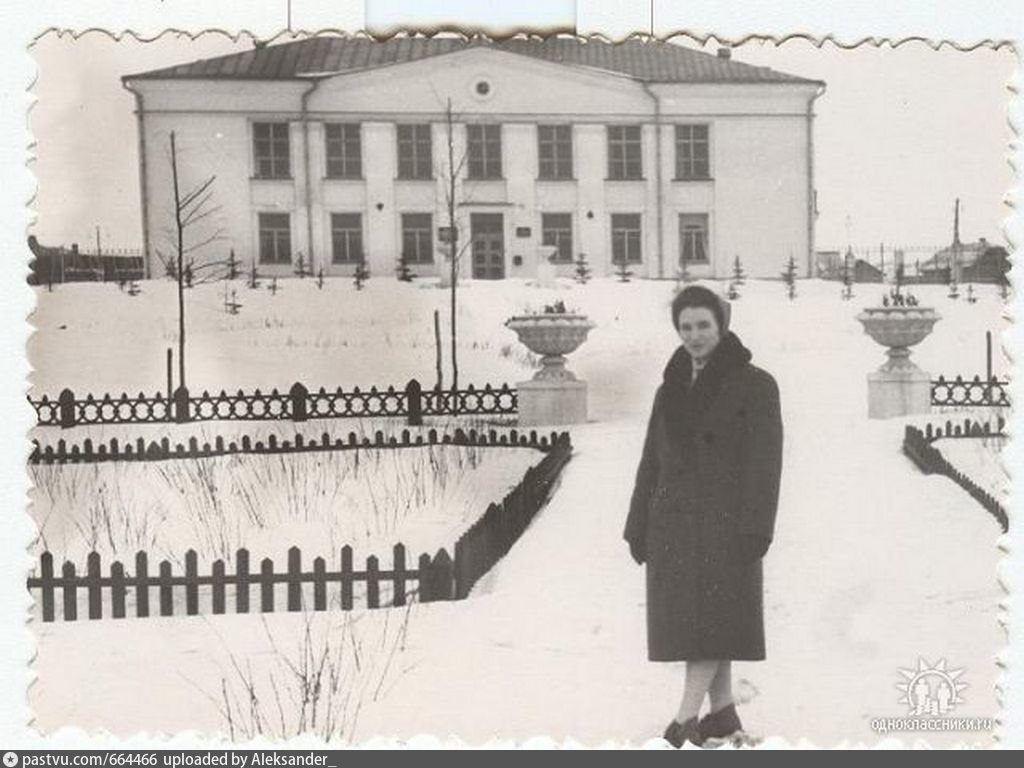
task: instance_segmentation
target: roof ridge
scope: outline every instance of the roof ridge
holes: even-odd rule
[[[123,80],[146,79],[249,79],[261,80],[302,79],[312,73],[346,72],[371,69],[395,63],[405,63],[473,48],[488,47],[566,66],[583,66],[628,76],[644,82],[816,83],[820,81],[781,72],[649,36],[631,36],[616,43],[598,36],[584,36],[561,33],[545,35],[520,32],[506,37],[493,38],[481,35],[419,34],[396,35],[382,39],[364,35],[315,35],[278,44],[264,44],[253,49],[124,76]]]

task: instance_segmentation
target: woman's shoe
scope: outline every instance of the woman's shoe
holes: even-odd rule
[[[692,717],[682,723],[674,719],[672,721],[666,729],[663,738],[671,745],[676,748],[681,748],[688,741],[697,746],[701,746],[703,740],[701,736],[698,721],[696,717]]]
[[[734,704],[729,705],[715,712],[710,713],[700,720],[698,728],[701,741],[713,738],[724,738],[743,729]]]

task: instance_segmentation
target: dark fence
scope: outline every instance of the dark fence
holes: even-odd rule
[[[185,555],[183,572],[175,573],[171,562],[163,559],[152,574],[147,552],[136,553],[133,573],[129,574],[121,561],[113,561],[105,574],[99,553],[89,553],[84,574],[79,574],[74,564],[66,561],[57,574],[52,553],[44,552],[40,557],[38,574],[27,578],[29,592],[38,593],[43,622],[56,622],[58,592],[62,608],[60,616],[63,621],[79,620],[79,595],[84,593],[88,619],[102,619],[109,605],[109,618],[161,616],[176,616],[176,599],[184,589],[184,615],[225,614],[231,604],[235,613],[279,611],[275,585],[285,584],[285,611],[353,609],[356,603],[356,585],[365,585],[361,591],[365,608],[401,606],[414,597],[420,602],[465,599],[478,579],[509,551],[547,500],[561,470],[571,455],[572,447],[569,433],[553,434],[550,444],[542,439],[533,447],[547,448],[547,454],[499,504],[492,504],[456,543],[454,561],[444,548],[434,555],[420,554],[414,569],[408,566],[404,544],[393,546],[391,568],[383,570],[376,555],[367,557],[363,569],[355,570],[352,547],[342,547],[340,570],[328,570],[324,557],[313,558],[311,571],[304,569],[301,551],[296,547],[289,548],[286,567],[279,571],[270,557],[261,560],[257,571],[252,570],[249,551],[237,549],[231,574],[222,558],[213,562],[209,573],[199,573],[197,552],[189,550]],[[381,585],[391,583],[390,599],[381,600]],[[151,603],[152,591],[156,590],[156,607]],[[252,602],[255,586],[258,608]]]
[[[82,425],[172,422],[182,423],[217,420],[288,420],[300,422],[310,419],[333,418],[406,417],[411,425],[420,425],[424,416],[493,415],[516,414],[518,409],[518,392],[507,384],[477,388],[472,385],[460,390],[425,390],[414,378],[402,390],[394,387],[327,391],[324,387],[312,392],[301,383],[296,383],[285,393],[273,388],[268,394],[261,391],[211,394],[207,391],[193,397],[186,388],[179,388],[169,397],[165,394],[112,397],[108,394],[98,397],[90,394],[80,400],[71,389],[64,389],[55,400],[45,396],[29,400],[36,412],[38,425],[67,428]]]
[[[428,445],[487,446],[525,447],[547,452],[553,449],[559,433],[552,432],[550,436],[538,435],[537,431],[521,432],[515,429],[504,432],[455,429],[450,435],[431,428],[424,434],[413,435],[406,428],[397,436],[387,436],[381,431],[376,431],[373,438],[359,436],[351,432],[344,438],[322,434],[320,438],[307,439],[297,434],[292,441],[271,435],[264,441],[244,435],[238,440],[225,441],[220,435],[212,442],[199,442],[194,436],[185,443],[172,443],[165,437],[158,441],[139,438],[133,441],[123,441],[113,438],[107,443],[96,443],[86,438],[80,445],[58,440],[56,446],[43,446],[36,440],[29,458],[29,464],[61,464],[98,463],[112,461],[154,461],[203,458],[239,454],[273,454],[372,449],[407,448]]]
[[[944,427],[933,428],[930,424],[923,431],[911,425],[906,426],[903,448],[904,453],[926,474],[939,474],[947,476],[959,485],[991,514],[996,518],[1004,533],[1008,530],[1009,521],[1007,511],[994,496],[981,488],[969,477],[954,467],[932,443],[939,439],[952,438],[966,438],[1005,437],[1001,420],[995,428],[989,423],[982,424],[966,419],[963,424],[957,424],[947,421]]]
[[[972,379],[965,379],[959,375],[949,381],[942,376],[931,382],[931,403],[932,407],[953,406],[998,407],[1009,407],[1010,403],[1007,390],[1008,382],[999,380],[994,377],[984,380],[978,374]]]
[[[571,440],[567,432],[554,438],[552,448],[541,462],[528,470],[523,480],[498,504],[491,504],[482,517],[478,520],[460,537],[455,546],[455,587],[457,600],[466,597],[476,582],[504,556],[518,539],[548,499],[551,489],[572,452]]]
[[[352,547],[342,547],[340,570],[328,570],[323,556],[312,559],[312,570],[304,569],[300,550],[296,547],[289,548],[286,569],[278,570],[270,558],[261,559],[258,571],[251,570],[249,550],[239,549],[235,555],[234,572],[229,574],[223,559],[214,560],[210,573],[199,574],[197,553],[193,550],[186,552],[183,572],[175,573],[169,560],[160,561],[155,574],[150,572],[147,552],[136,553],[133,574],[128,575],[121,561],[111,563],[108,574],[104,574],[99,553],[93,552],[88,555],[85,574],[78,574],[73,563],[65,562],[59,575],[55,573],[52,553],[44,552],[40,558],[39,576],[29,577],[28,588],[39,592],[43,622],[56,621],[56,595],[60,591],[63,621],[77,621],[79,592],[86,594],[88,619],[102,619],[108,605],[108,618],[127,618],[130,596],[135,617],[175,616],[175,596],[184,591],[184,615],[199,615],[201,588],[208,608],[202,613],[223,614],[228,612],[228,587],[232,590],[231,601],[234,613],[277,611],[276,584],[286,584],[285,610],[328,610],[328,590],[336,584],[334,604],[344,610],[352,610],[355,604],[355,584],[365,584],[365,607],[381,608],[381,584],[390,583],[392,588],[388,606],[402,606],[414,594],[420,602],[452,599],[454,586],[453,562],[443,548],[434,556],[421,554],[415,568],[407,568],[405,547],[398,543],[393,549],[391,569],[382,570],[377,556],[367,556],[363,570],[354,569]],[[311,585],[312,602],[304,594],[304,585]],[[258,607],[253,607],[252,588],[256,588]],[[156,590],[156,606],[151,603],[151,590]]]

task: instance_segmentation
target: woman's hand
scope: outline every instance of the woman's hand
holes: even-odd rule
[[[628,541],[631,556],[638,565],[644,565],[646,558],[646,548],[643,542],[637,539],[633,539]]]
[[[756,534],[739,534],[737,541],[740,556],[744,562],[753,563],[764,557],[770,545],[770,540],[766,537]]]

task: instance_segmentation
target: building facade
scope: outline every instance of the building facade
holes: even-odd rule
[[[550,259],[567,275],[582,253],[595,274],[610,274],[624,260],[634,275],[674,278],[684,258],[693,277],[727,276],[737,255],[750,276],[777,276],[791,255],[807,276],[814,270],[813,104],[824,84],[752,66],[668,43],[632,41],[622,44],[555,38],[495,42],[416,38],[383,42],[345,38],[313,38],[127,77],[122,82],[136,97],[146,266],[153,276],[174,250],[174,184],[169,149],[171,132],[175,137],[180,194],[213,176],[211,213],[188,229],[189,242],[210,242],[192,255],[197,262],[224,259],[232,249],[245,269],[254,263],[261,275],[292,275],[301,260],[303,270],[349,275],[364,258],[372,276],[394,275],[400,256],[418,276],[438,274],[454,239],[462,275],[482,279],[534,275],[539,260]]]

